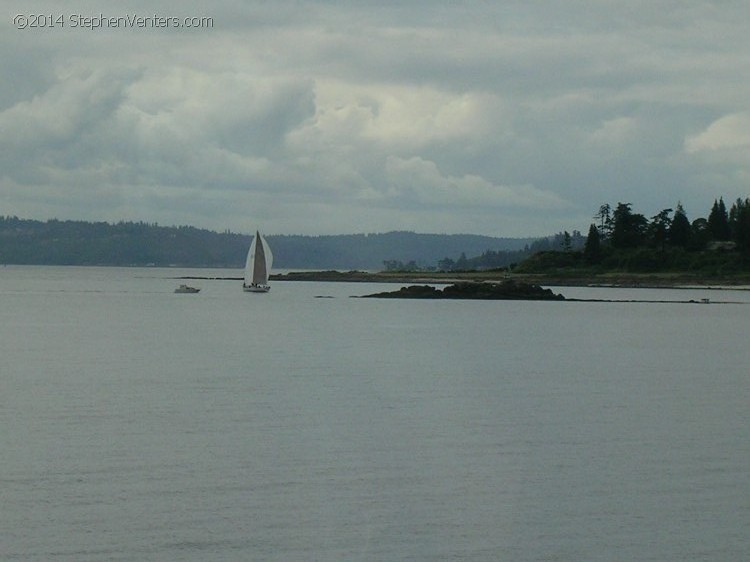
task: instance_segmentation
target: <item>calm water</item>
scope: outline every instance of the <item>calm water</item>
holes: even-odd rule
[[[470,561],[737,561],[750,553],[750,388],[749,305],[358,300],[347,297],[384,289],[374,285],[275,282],[269,295],[244,294],[238,281],[202,280],[200,295],[172,294],[185,270],[10,267],[0,268],[0,560],[98,561],[103,560]],[[566,296],[601,298],[688,298],[750,302],[748,292],[561,289]],[[237,271],[200,271],[199,275],[240,275]]]

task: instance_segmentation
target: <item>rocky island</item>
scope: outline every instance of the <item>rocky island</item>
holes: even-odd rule
[[[441,290],[435,287],[427,285],[415,285],[403,287],[397,291],[387,292],[365,295],[361,298],[397,298],[420,299],[460,299],[495,300],[565,300],[564,296],[553,292],[538,285],[519,282],[512,280],[507,280],[497,283],[476,283],[468,282],[458,283],[447,286]]]

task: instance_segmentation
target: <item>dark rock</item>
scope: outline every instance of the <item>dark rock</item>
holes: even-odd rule
[[[425,285],[424,286],[414,285],[413,286],[403,287],[397,291],[378,293],[376,294],[366,295],[362,298],[400,298],[423,299],[434,299],[443,298],[442,293],[434,287]]]
[[[564,300],[564,297],[540,286],[526,283],[517,282],[513,280],[507,280],[500,283],[458,283],[445,287],[442,291],[430,286],[420,286],[416,285],[404,287],[397,291],[365,295],[364,298],[401,298],[424,299],[466,299],[489,300]]]

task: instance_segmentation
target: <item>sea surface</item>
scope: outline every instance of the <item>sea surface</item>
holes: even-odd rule
[[[173,294],[181,275],[240,277],[240,271],[6,266],[0,270],[0,561],[571,561],[747,561],[750,546],[750,291],[554,288],[568,297],[631,300],[711,300],[710,304],[603,302],[441,301],[355,299],[350,297],[399,287],[351,283],[274,282],[270,294],[243,294],[240,281],[208,279],[186,281],[202,289],[197,295]]]

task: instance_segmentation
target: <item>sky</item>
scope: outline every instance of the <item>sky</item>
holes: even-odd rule
[[[0,5],[0,214],[43,220],[143,221],[251,233],[320,235],[400,230],[524,237],[587,229],[601,204],[627,202],[648,218],[681,202],[690,219],[707,215],[716,197],[728,202],[750,196],[750,10],[746,1],[653,0],[353,1],[82,1],[4,2]]]

